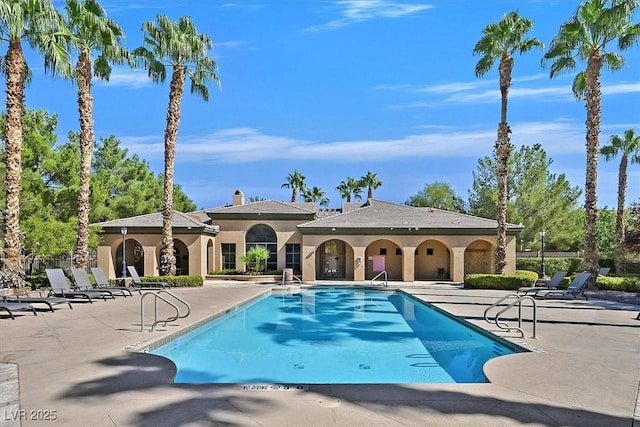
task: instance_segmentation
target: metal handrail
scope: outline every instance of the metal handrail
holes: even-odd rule
[[[375,280],[381,276],[384,276],[384,286],[387,287],[388,285],[388,276],[386,270],[381,272],[373,278],[371,280],[371,284],[373,287],[374,283],[373,284],[374,280]]]
[[[191,308],[188,303],[169,291],[163,290],[152,292],[145,292],[141,298],[141,327],[141,331],[145,331],[144,318],[145,318],[144,311],[144,298],[149,295],[154,295],[154,322],[151,327],[150,331],[153,332],[156,325],[162,323],[166,326],[167,323],[177,320],[179,318],[185,318],[190,314]],[[176,314],[167,318],[168,319],[158,320],[158,305],[157,303],[158,299],[163,301],[176,310]],[[187,310],[185,314],[181,315],[179,307],[167,299],[160,295],[160,293],[166,293],[186,306]]]
[[[533,297],[525,295],[519,295],[515,293],[511,293],[501,298],[485,310],[484,315],[485,320],[489,323],[491,323],[488,317],[488,313],[492,308],[497,306],[508,298],[515,297],[516,299],[497,313],[494,319],[494,323],[501,329],[509,331],[513,330],[520,332],[522,338],[524,338],[525,334],[522,328],[522,300],[529,300],[532,302],[533,314],[532,318],[533,325],[532,338],[536,338],[537,326],[537,307],[535,299]],[[518,306],[518,327],[512,326],[509,323],[499,320],[500,315],[501,315],[517,304]]]
[[[302,284],[302,280],[297,276],[292,273],[291,276],[297,281],[299,286],[303,285]],[[284,286],[286,282],[285,279],[285,273],[283,270],[282,279],[281,285]]]

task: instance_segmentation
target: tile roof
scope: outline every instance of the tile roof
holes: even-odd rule
[[[104,229],[118,229],[118,234],[121,227],[125,227],[133,229],[140,228],[150,229],[151,228],[162,228],[163,224],[162,214],[158,212],[147,214],[97,223],[92,224],[92,226],[98,226]],[[196,213],[187,214],[176,211],[173,211],[173,229],[193,229],[200,230],[212,233],[216,233],[220,230],[217,225],[210,225],[198,220]]]
[[[252,202],[239,205],[228,206],[204,210],[208,214],[275,214],[288,215],[311,214],[315,214],[318,206],[314,203],[300,202],[282,202],[270,200],[264,200],[262,201]]]
[[[360,207],[340,214],[321,218],[297,226],[302,231],[307,230],[332,228],[341,229],[394,229],[398,231],[404,229],[411,229],[480,230],[495,230],[497,225],[495,220],[487,219],[439,209],[408,206],[371,199],[367,202],[362,203]],[[508,224],[507,231],[519,231],[522,227],[518,225]]]

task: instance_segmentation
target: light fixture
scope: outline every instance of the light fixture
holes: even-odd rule
[[[126,278],[126,237],[128,231],[126,227],[122,227],[120,231],[121,231],[122,237],[122,269],[121,276],[122,278]]]

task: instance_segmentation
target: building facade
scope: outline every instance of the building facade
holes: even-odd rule
[[[468,273],[490,273],[494,271],[497,221],[438,209],[407,206],[371,199],[361,203],[345,203],[341,210],[322,210],[312,203],[279,202],[270,200],[246,203],[240,190],[235,191],[232,205],[189,213],[173,212],[173,235],[178,274],[207,275],[220,270],[246,270],[240,259],[251,247],[262,246],[270,250],[270,257],[266,262],[266,270],[271,271],[289,268],[304,281],[329,280],[370,280],[385,271],[389,280],[412,282],[416,280],[448,280],[461,282]],[[112,278],[121,276],[124,255],[125,265],[135,265],[141,275],[158,275],[160,244],[162,237],[162,215],[158,213],[94,224],[102,229],[102,241],[98,249],[98,263]],[[507,228],[507,274],[514,274],[517,236],[523,226],[510,224]]]

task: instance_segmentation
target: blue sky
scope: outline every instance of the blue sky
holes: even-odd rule
[[[358,178],[372,170],[384,184],[373,194],[377,199],[401,203],[434,181],[448,182],[460,196],[467,200],[478,158],[491,155],[500,116],[500,99],[496,68],[477,79],[473,70],[479,58],[471,53],[485,26],[514,10],[535,22],[529,36],[539,38],[547,47],[563,22],[572,16],[579,2],[566,0],[439,0],[415,2],[410,0],[270,1],[103,0],[101,4],[126,32],[126,46],[132,49],[142,44],[141,24],[163,13],[175,20],[181,16],[192,16],[200,32],[210,35],[216,45],[210,54],[218,63],[222,89],[212,86],[209,103],[186,91],[183,101],[174,179],[201,209],[230,204],[234,190],[241,189],[246,196],[288,201],[291,191],[280,186],[295,168],[305,174],[308,186],[318,186],[326,192],[332,207],[339,207],[342,201],[335,187],[349,176]],[[565,174],[573,186],[584,187],[585,153],[585,106],[571,95],[572,73],[552,79],[539,63],[545,50],[536,50],[516,58],[508,112],[515,146],[541,144],[553,161],[551,172]],[[163,138],[170,81],[154,85],[143,71],[116,67],[109,83],[94,82],[96,138],[115,135],[128,150],[147,160],[156,174],[163,171]],[[626,66],[618,72],[602,71],[602,144],[612,136],[633,127],[640,132],[640,46],[625,52]],[[45,75],[41,60],[31,52],[28,56],[34,77],[26,92],[26,106],[58,113],[60,140],[65,142],[67,131],[79,129],[75,89],[72,83]],[[607,162],[599,158],[598,205],[616,207],[618,160]],[[640,164],[629,167],[627,203],[640,199]],[[54,2],[61,10],[64,2]]]

